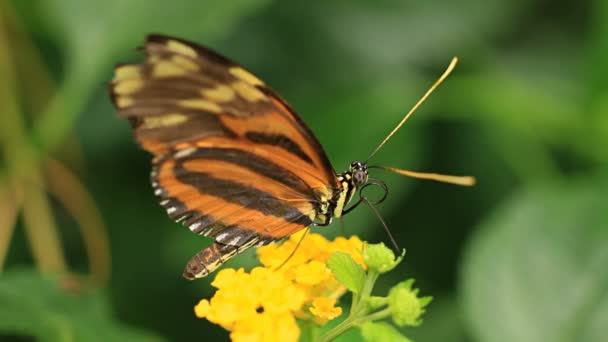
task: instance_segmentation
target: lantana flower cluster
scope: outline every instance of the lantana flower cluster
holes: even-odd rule
[[[229,330],[232,341],[298,341],[300,333],[296,319],[313,321],[318,324],[323,324],[341,315],[342,309],[336,306],[336,302],[346,291],[346,287],[339,282],[327,265],[327,260],[336,252],[346,253],[363,269],[367,268],[362,256],[363,242],[356,236],[349,238],[338,237],[333,241],[329,241],[321,235],[312,233],[302,238],[303,232],[291,236],[285,243],[261,247],[257,249],[258,257],[263,266],[253,268],[249,273],[242,269],[224,269],[219,271],[211,285],[218,289],[210,300],[203,299],[195,307],[196,317],[204,318]]]
[[[409,341],[396,327],[415,327],[422,323],[421,318],[432,298],[418,296],[419,290],[413,287],[413,279],[402,281],[391,288],[386,295],[373,295],[374,285],[379,276],[392,271],[402,262],[405,250],[398,256],[383,244],[364,244],[357,236],[347,239],[340,237],[331,242],[316,233],[303,237],[301,232],[280,245],[274,245],[258,248],[258,256],[263,266],[254,268],[249,273],[242,269],[225,269],[219,272],[211,285],[218,289],[210,300],[203,299],[195,307],[195,314],[229,330],[232,341],[241,342],[274,341],[297,341],[300,337],[300,326],[306,327],[307,334],[301,335],[305,341],[328,342],[354,328],[358,328],[364,341]],[[338,300],[347,291],[351,291],[352,298],[347,317],[340,317],[340,322],[320,335],[319,326],[342,315],[342,308],[336,305]],[[391,317],[394,326],[385,321]]]

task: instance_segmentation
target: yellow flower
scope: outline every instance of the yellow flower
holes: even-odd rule
[[[341,315],[343,309],[339,307],[335,307],[336,301],[335,299],[326,298],[322,297],[318,297],[313,300],[310,308],[310,312],[315,316],[315,321],[323,325],[326,321],[331,320]]]
[[[324,263],[316,260],[309,261],[310,262],[296,266],[293,270],[294,275],[294,279],[296,283],[307,286],[313,286],[325,282],[328,278],[332,276],[331,272]]]
[[[239,325],[231,332],[230,337],[233,342],[257,342],[280,341],[298,341],[300,332],[295,319],[292,315],[275,315],[265,312],[255,316]]]
[[[194,307],[195,315],[199,318],[204,318],[208,315],[210,307],[209,301],[205,299],[203,299]]]
[[[218,289],[210,301],[202,300],[195,306],[195,314],[200,318],[204,318],[230,331],[231,340],[240,342],[272,341],[297,341],[300,334],[296,319],[312,320],[319,324],[324,324],[342,314],[342,309],[335,306],[338,298],[346,292],[346,288],[338,282],[326,264],[330,256],[337,251],[348,253],[365,268],[362,253],[363,243],[358,237],[338,238],[332,242],[317,234],[309,234],[300,242],[303,231],[292,236],[282,244],[271,245],[258,248],[258,257],[263,266],[254,268],[249,273],[242,269],[222,269],[211,284]],[[294,253],[299,242],[300,245]]]

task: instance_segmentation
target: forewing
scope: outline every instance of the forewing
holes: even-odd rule
[[[145,63],[117,66],[111,86],[112,99],[120,115],[131,122],[136,138],[142,146],[156,156],[152,176],[155,193],[171,218],[187,226],[196,233],[215,237],[217,244],[248,247],[254,244],[263,244],[286,237],[311,224],[320,203],[325,202],[338,186],[335,173],[319,143],[309,129],[281,98],[254,75],[241,66],[199,45],[180,39],[151,34],[147,39],[144,48],[147,56]]]
[[[256,148],[253,152],[262,155],[271,154],[291,164],[291,171],[308,174],[312,188],[337,187],[336,176],[321,146],[310,130],[279,96],[255,76],[244,68],[204,47],[180,39],[151,34],[147,39],[144,48],[147,54],[146,63],[118,66],[111,87],[113,101],[121,117],[128,118],[134,128],[136,137],[143,147],[156,155],[161,155],[169,150],[186,148],[191,144],[202,146],[217,146],[233,144],[235,140],[254,143]]]

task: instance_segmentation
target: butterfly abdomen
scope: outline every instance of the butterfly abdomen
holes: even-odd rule
[[[189,261],[184,270],[183,275],[186,279],[191,280],[204,277],[211,273],[233,257],[254,245],[258,241],[256,239],[241,246],[236,246],[215,242],[198,253]]]

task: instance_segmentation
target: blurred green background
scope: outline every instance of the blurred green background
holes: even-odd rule
[[[476,175],[478,186],[467,188],[410,179],[375,170],[372,176],[386,180],[391,195],[379,208],[400,245],[409,251],[401,268],[379,284],[379,293],[402,279],[415,277],[423,295],[435,296],[421,327],[404,331],[416,341],[607,341],[608,327],[608,2],[604,0],[323,1],[289,2],[283,1],[115,0],[0,0],[0,341],[219,340],[228,338],[223,330],[195,317],[192,308],[199,299],[211,296],[210,278],[191,283],[181,278],[182,266],[209,241],[170,221],[155,200],[148,180],[151,156],[136,146],[127,123],[117,118],[108,98],[107,87],[115,63],[143,60],[135,49],[151,31],[198,41],[247,66],[287,99],[314,131],[339,173],[353,160],[365,158],[456,55],[461,61],[452,75],[375,158],[372,163],[424,171]],[[346,235],[356,234],[371,242],[388,241],[373,212],[363,207],[345,218]],[[230,262],[231,267],[254,265],[255,253],[247,253]],[[315,230],[331,237],[341,233],[339,224]]]

